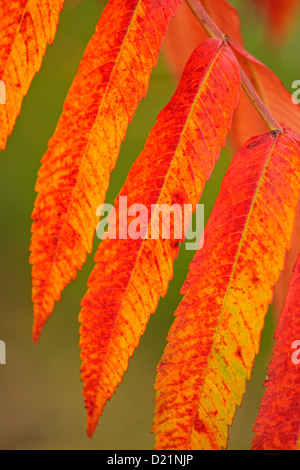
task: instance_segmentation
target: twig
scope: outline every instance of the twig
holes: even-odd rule
[[[270,129],[271,131],[276,130],[283,132],[281,127],[263,101],[254,87],[240,64],[242,86],[248,97]],[[230,38],[220,30],[220,29],[208,14],[199,0],[185,0],[210,37],[222,39],[223,40],[230,45]]]

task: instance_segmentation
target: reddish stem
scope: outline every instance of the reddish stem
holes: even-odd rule
[[[259,113],[270,129],[271,131],[276,130],[283,132],[282,128],[273,116],[255,89],[250,80],[241,66],[240,65],[241,74],[242,86],[245,92]],[[226,42],[230,41],[230,38],[222,32],[216,24],[208,14],[199,0],[185,0],[210,37],[220,38]]]

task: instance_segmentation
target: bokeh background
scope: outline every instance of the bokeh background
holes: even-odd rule
[[[0,247],[0,339],[5,341],[7,349],[7,365],[0,365],[0,449],[77,449],[136,450],[153,448],[154,437],[151,433],[154,405],[154,393],[155,369],[166,345],[165,338],[173,320],[173,314],[180,300],[179,290],[185,278],[193,253],[181,249],[180,255],[175,264],[175,275],[166,298],[161,300],[158,310],[151,320],[119,389],[107,406],[93,440],[88,439],[85,434],[85,414],[80,377],[79,325],[78,320],[81,299],[85,293],[87,280],[93,266],[93,255],[89,256],[86,265],[65,291],[44,331],[39,346],[31,341],[32,316],[31,287],[29,257],[30,231],[30,217],[35,197],[34,187],[41,158],[54,131],[67,93],[86,47],[106,2],[99,0],[66,0],[54,45],[48,48],[40,73],[35,77],[6,150],[1,154],[0,193],[1,242]],[[160,110],[168,101],[175,89],[175,85],[162,54],[157,68],[153,73],[147,98],[141,102],[133,122],[130,126],[117,166],[112,176],[107,202],[112,202],[120,189],[132,164],[139,154]],[[294,80],[300,79],[299,60],[300,34],[297,28],[291,31],[285,44],[278,48],[268,41],[265,35],[264,21],[250,10],[248,0],[232,1],[238,7],[242,18],[243,30],[247,49],[274,70],[289,91]],[[267,366],[274,343],[272,339],[277,321],[270,308],[263,335],[260,353],[256,360],[251,382],[247,383],[247,392],[230,430],[229,449],[249,449],[253,435],[252,428],[259,408]],[[206,221],[219,191],[220,183],[230,160],[230,149],[223,152],[212,178],[205,190],[201,202],[205,204]]]

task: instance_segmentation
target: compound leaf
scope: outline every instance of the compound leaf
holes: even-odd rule
[[[53,43],[60,13],[64,4],[64,0],[0,0],[0,79],[5,85],[5,105],[0,103],[0,151],[5,149],[8,136],[12,133],[17,117],[20,113],[23,99],[27,93],[34,76],[40,69],[47,45]]]

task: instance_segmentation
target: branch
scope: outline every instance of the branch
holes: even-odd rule
[[[243,69],[240,64],[240,66],[242,85],[243,88],[248,97],[270,129],[271,131],[276,130],[283,132],[281,127],[265,104],[252,84],[250,80]],[[223,40],[228,43],[231,39],[227,35],[222,32],[206,11],[199,0],[185,0],[210,37],[218,38]]]
[[[243,89],[252,103],[266,123],[271,131],[276,130],[283,132],[282,128],[276,120],[255,89],[250,80],[241,66],[240,67],[242,85]]]
[[[209,35],[211,37],[219,38],[221,39],[226,39],[226,37],[208,14],[202,5],[199,0],[186,0],[186,2],[189,6],[206,31]]]

